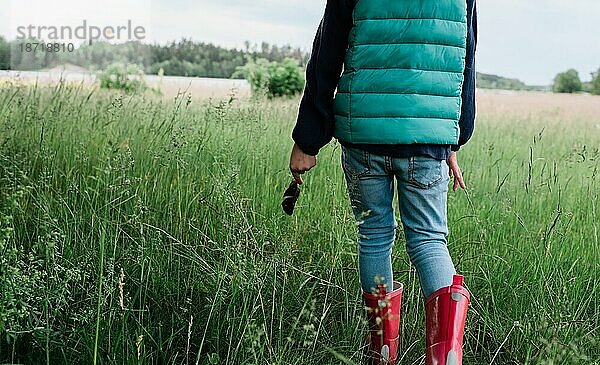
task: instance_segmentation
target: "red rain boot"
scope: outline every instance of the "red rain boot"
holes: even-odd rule
[[[376,365],[384,364],[387,365],[394,365],[396,361],[398,348],[401,300],[403,287],[402,283],[394,282],[394,290],[388,293],[383,285],[378,285],[378,294],[363,292],[363,297],[366,305],[369,330],[367,337],[369,364]]]
[[[470,295],[463,285],[464,277],[456,274],[453,279],[453,285],[446,287],[440,289],[428,297],[425,302],[426,322],[426,365],[462,365],[462,357],[463,353],[462,349],[464,328]]]

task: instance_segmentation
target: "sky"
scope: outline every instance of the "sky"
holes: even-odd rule
[[[89,23],[104,26],[125,24],[129,20],[144,27],[147,41],[166,42],[184,37],[229,47],[242,48],[245,41],[259,44],[264,41],[280,45],[288,44],[309,51],[327,0],[102,0],[0,0],[3,10],[0,16],[0,34],[12,39],[17,35],[16,27],[31,25],[81,25],[84,19]],[[529,84],[540,85],[550,84],[556,73],[571,68],[578,69],[583,80],[589,80],[591,72],[600,68],[600,1],[594,0],[478,0],[479,34],[476,62],[478,71],[518,78]]]

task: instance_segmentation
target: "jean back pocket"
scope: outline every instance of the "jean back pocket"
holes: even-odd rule
[[[358,148],[342,147],[342,166],[346,174],[353,178],[358,178],[368,173],[370,169],[369,162],[369,153],[366,151]]]
[[[443,167],[444,161],[424,156],[416,156],[409,159],[409,168],[408,172],[409,178],[409,183],[421,188],[428,188],[433,186],[442,181],[444,171]]]

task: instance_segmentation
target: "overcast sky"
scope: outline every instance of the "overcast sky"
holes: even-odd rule
[[[4,10],[8,1],[9,11],[3,10],[0,16],[0,34],[14,39],[17,26],[36,25],[78,25],[85,19],[90,23],[101,25],[122,25],[129,19],[146,28],[148,40],[163,42],[184,37],[231,47],[241,48],[246,40],[256,44],[264,41],[281,45],[287,44],[309,50],[327,0],[96,0],[0,0]],[[584,80],[590,79],[589,74],[600,67],[600,29],[598,17],[600,10],[600,0],[580,0],[576,2],[565,0],[478,0],[479,24],[480,31],[477,58],[478,71],[518,78],[530,84],[550,84],[556,73],[572,67],[576,68]]]

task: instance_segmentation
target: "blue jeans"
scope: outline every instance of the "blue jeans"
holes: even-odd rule
[[[393,277],[391,255],[397,226],[393,204],[395,180],[398,185],[399,209],[405,235],[407,252],[412,263],[416,268],[420,281],[423,294],[427,297],[439,289],[452,284],[452,279],[456,271],[448,250],[446,237],[448,233],[446,212],[449,175],[449,169],[445,161],[439,160],[424,156],[416,156],[408,158],[396,158],[372,154],[360,149],[342,146],[342,162],[352,209],[358,226],[359,271],[362,290],[372,292],[378,283],[387,284],[388,289],[392,287]]]

